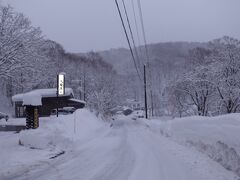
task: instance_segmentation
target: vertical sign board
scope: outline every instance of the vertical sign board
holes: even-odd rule
[[[60,96],[65,94],[65,78],[64,74],[59,74],[58,77],[58,95],[60,95]]]
[[[58,97],[64,95],[65,93],[65,75],[60,73],[57,77],[57,114],[56,114],[58,118],[58,110],[59,102],[58,98],[59,99]]]

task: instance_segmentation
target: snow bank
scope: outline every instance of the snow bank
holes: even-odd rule
[[[19,140],[20,145],[27,146],[31,148],[42,149],[59,149],[64,150],[73,145],[79,141],[81,141],[98,136],[96,133],[99,129],[106,128],[105,124],[89,111],[85,109],[80,109],[82,110],[77,110],[74,114],[70,115],[65,115],[57,117],[52,117],[44,119],[40,119],[40,128],[33,130],[25,130],[20,133],[20,142]]]
[[[233,171],[240,177],[240,114],[230,114],[232,115],[227,115],[215,117],[192,117],[177,119],[170,121],[158,123],[160,128],[160,132],[164,135],[173,139],[181,143],[194,146],[199,150],[207,154],[211,158],[219,163],[227,169]],[[154,124],[156,125],[156,121]]]

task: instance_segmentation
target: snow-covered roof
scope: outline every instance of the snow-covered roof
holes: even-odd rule
[[[22,101],[23,103],[23,105],[42,105],[41,101],[43,97],[56,97],[57,95],[56,96],[57,89],[55,88],[51,89],[39,89],[35,90],[22,94],[18,94],[13,96],[12,99],[13,102]],[[73,96],[73,90],[70,88],[66,88],[65,91],[65,95],[60,95],[63,96]]]
[[[23,93],[22,102],[23,100],[23,105],[28,105],[37,106],[41,106],[42,104],[42,96],[40,94],[32,92],[24,94]]]

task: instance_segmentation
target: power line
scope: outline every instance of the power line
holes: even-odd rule
[[[137,72],[137,74],[141,82],[141,77],[138,70],[136,63],[136,62],[133,51],[131,45],[128,35],[125,25],[125,23],[124,23],[120,8],[117,0],[115,0],[115,1],[118,11],[121,21],[122,25],[124,29],[125,34],[127,39],[128,45],[131,53],[135,68]]]
[[[141,82],[141,76],[140,76],[136,62],[136,60],[133,52],[128,34],[121,12],[119,5],[117,0],[115,0],[116,5],[118,10],[119,15],[122,23],[129,47],[134,63],[134,65],[140,80]],[[140,0],[138,0],[138,5],[141,23],[143,37],[146,54],[148,65],[149,63],[149,55],[147,45],[146,36],[144,27],[143,18]],[[132,41],[137,58],[139,60],[139,58],[132,30],[128,15],[126,5],[124,0],[122,0],[123,5],[130,33],[132,40]],[[147,94],[147,79],[146,70],[146,66],[144,63],[144,84],[145,108],[146,118],[148,118],[148,111]],[[137,23],[135,10],[134,6],[134,2],[132,0],[132,4],[134,13],[134,17],[136,28],[138,35],[138,39],[140,44],[140,38],[139,36]],[[139,62],[140,64],[140,61],[138,61]]]
[[[140,33],[139,33],[137,20],[136,16],[136,12],[135,7],[134,0],[131,0],[131,2],[134,18],[135,26],[137,35],[139,48],[140,54],[141,57],[142,55],[142,53],[140,45],[141,45]]]
[[[125,0],[122,0],[123,5],[125,14],[126,16],[127,21],[131,37],[133,43],[134,49],[136,56],[136,57],[138,64],[138,68],[140,68],[140,63],[139,56],[137,51],[136,44],[134,38],[133,33],[129,19],[126,6],[125,4]]]
[[[149,76],[150,82],[149,80],[151,90],[152,88],[152,83],[151,79],[152,75],[150,68],[150,62],[149,49],[148,51],[146,36],[144,24],[143,17],[141,2],[141,0],[138,0],[138,6],[139,12],[141,23],[142,30],[144,42],[145,52],[146,50],[147,64],[149,69],[148,73],[149,71]]]
[[[141,2],[142,1],[138,0],[138,5],[140,17],[142,30],[144,42],[145,46],[144,44],[145,47],[146,55],[148,63],[149,63],[149,54],[147,46],[146,34],[145,31],[143,19],[143,15],[142,11]]]
[[[151,98],[152,96],[152,92],[153,94],[152,87],[152,74],[150,68],[150,62],[149,51],[147,45],[146,35],[144,25],[143,16],[141,2],[142,1],[138,0],[138,6],[139,12],[141,23],[142,30],[144,42],[145,49],[146,53],[147,61],[148,66],[147,66],[149,69],[149,77],[148,75],[149,79],[149,84],[151,91]],[[153,113],[153,102],[151,102],[152,106],[152,115]],[[151,100],[152,101],[153,101],[152,97]],[[145,96],[147,96],[146,93]]]

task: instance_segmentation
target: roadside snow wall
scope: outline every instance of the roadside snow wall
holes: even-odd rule
[[[202,152],[206,154],[212,159],[219,163],[224,167],[229,170],[235,172],[240,178],[240,114],[230,114],[232,115],[227,115],[215,117],[194,117],[180,118],[165,122],[160,123],[160,132],[167,137],[169,137],[180,143],[189,145],[193,146]]]
[[[69,115],[64,115],[57,117],[59,118],[54,117],[46,118],[40,118],[40,128],[33,130],[25,130],[20,132],[19,144],[25,146],[35,149],[51,149],[49,150],[59,149],[64,150],[74,145],[79,141],[86,141],[99,135],[96,133],[103,130],[103,128],[106,128],[105,124],[93,114],[89,111],[85,109],[76,110],[75,114]]]

